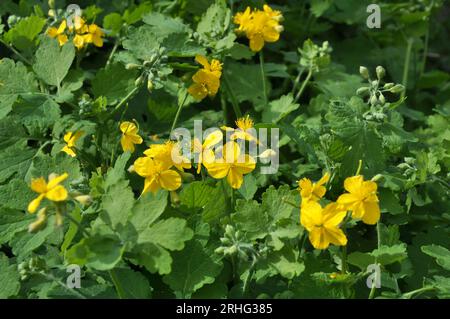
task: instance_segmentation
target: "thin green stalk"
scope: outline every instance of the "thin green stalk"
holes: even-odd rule
[[[31,66],[32,64],[30,60],[29,60],[25,57],[18,51],[15,48],[4,41],[2,40],[0,40],[0,44],[1,43],[4,45],[21,59],[22,61],[23,62]]]
[[[115,269],[112,269],[108,271],[111,278],[115,287],[119,299],[124,299],[125,297],[125,293],[120,283],[114,270]]]
[[[127,96],[125,96],[113,110],[110,114],[109,117],[110,117],[123,105],[140,89],[140,86],[136,86]]]
[[[381,245],[381,232],[380,221],[378,221],[376,226],[377,234],[377,248],[380,249]],[[375,278],[375,279],[372,285],[370,293],[368,299],[373,299],[375,295],[376,289],[376,282],[378,278]],[[377,258],[375,258],[375,262],[377,265]]]
[[[419,294],[430,291],[432,291],[436,290],[436,287],[432,286],[428,286],[421,288],[404,294],[401,296],[405,299],[408,299],[413,297],[414,295]]]
[[[295,79],[293,84],[292,93],[294,95],[301,78],[302,74],[303,76],[304,69],[302,68]]]
[[[299,90],[295,97],[295,102],[297,102],[300,98],[306,86],[309,82],[312,76],[312,69],[309,69],[308,73]]]
[[[77,226],[77,227],[82,233],[85,237],[89,237],[89,234],[84,227],[82,227],[80,223],[71,216],[68,214],[63,215],[68,218],[70,221],[71,222]]]
[[[262,84],[264,101],[264,105],[265,107],[268,103],[268,100],[266,84],[266,80],[264,68],[264,57],[262,49],[259,53],[260,68]]]
[[[225,73],[224,72],[223,78],[227,93],[228,93],[231,99],[232,104],[234,112],[237,118],[238,118],[242,117],[242,113],[240,109],[239,105],[235,96],[232,90],[227,77]]]
[[[75,289],[71,289],[66,286],[68,285],[66,285],[57,278],[50,274],[48,274],[40,272],[33,272],[33,274],[40,275],[46,279],[49,280],[53,281],[63,288],[64,289],[70,292],[74,295],[78,297],[80,299],[87,299],[87,297],[82,294]]]
[[[428,53],[429,41],[429,27],[428,25],[427,31],[425,37],[424,50],[422,60],[420,75],[420,79],[422,77],[425,71],[427,58]]]
[[[120,42],[118,38],[115,42],[115,43],[110,54],[106,63],[106,66],[109,66],[111,63],[114,55],[118,48]]]
[[[403,85],[405,89],[402,91],[400,99],[404,98],[406,93],[408,82],[409,67],[410,63],[412,47],[414,39],[410,37],[407,41],[407,47],[405,56],[405,60],[403,73],[402,84]]]
[[[188,93],[186,92],[181,103],[180,102],[174,119],[172,124],[170,132],[172,132],[174,130],[178,120],[179,116],[184,105],[187,99],[188,95]]]

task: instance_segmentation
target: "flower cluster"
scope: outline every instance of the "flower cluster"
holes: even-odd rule
[[[207,96],[214,97],[217,93],[220,86],[220,80],[222,73],[222,65],[219,60],[213,59],[210,64],[208,60],[205,56],[197,55],[195,58],[196,61],[204,67],[199,70],[193,75],[192,79],[194,83],[188,88],[188,93],[198,100],[203,100]]]
[[[263,5],[263,10],[258,10],[256,9],[252,11],[248,6],[244,12],[238,12],[234,17],[234,22],[239,25],[238,29],[235,31],[239,34],[244,34],[249,40],[250,49],[254,52],[260,52],[264,46],[265,42],[274,42],[278,41],[280,34],[283,30],[283,26],[279,24],[283,19],[281,12],[274,10],[267,5]]]
[[[66,19],[62,21],[58,28],[54,27],[50,27],[47,31],[47,33],[50,37],[55,38],[58,40],[60,46],[62,46],[68,42],[70,36],[74,45],[79,50],[85,47],[91,43],[98,47],[103,47],[103,38],[105,34],[100,27],[95,24],[86,24],[83,18],[79,17],[75,17],[73,25],[69,26]]]
[[[301,179],[298,184],[302,200],[300,212],[300,222],[309,233],[309,239],[314,248],[319,249],[326,249],[331,244],[342,246],[347,245],[347,239],[345,233],[340,227],[344,222],[347,215],[347,211],[351,211],[351,217],[355,219],[362,220],[364,223],[372,225],[377,223],[380,217],[380,211],[377,194],[377,184],[372,181],[364,181],[363,176],[359,175],[346,178],[344,182],[344,187],[347,192],[339,196],[336,202],[333,202],[322,208],[319,202],[326,193],[326,189],[323,185],[327,183],[329,179],[329,175],[327,172],[318,182],[314,183],[310,180],[306,178]]]

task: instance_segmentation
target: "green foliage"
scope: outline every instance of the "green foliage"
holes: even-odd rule
[[[63,1],[54,2],[56,16],[51,14],[47,1],[0,1],[0,257],[0,298],[442,298],[450,298],[449,186],[450,166],[450,100],[448,44],[449,21],[439,17],[449,6],[443,1],[393,1],[382,4],[382,29],[372,30],[366,26],[368,1],[310,0],[266,3],[283,14],[275,31],[280,32],[278,41],[265,43],[260,53],[251,51],[249,44],[253,29],[240,33],[233,15],[248,8],[262,9],[262,1],[109,1],[83,0],[83,16],[88,24],[96,23],[103,31],[102,42],[76,48],[75,34],[68,28],[64,31],[68,38],[64,45],[47,34],[49,27],[58,27],[64,17]],[[136,161],[150,145],[165,143],[178,126],[193,133],[199,119],[204,130],[211,127],[236,127],[240,115],[252,118],[254,127],[268,129],[268,141],[244,142],[268,153],[256,155],[256,168],[244,176],[241,188],[232,189],[227,178],[213,179],[210,166],[193,164],[191,168],[169,168],[180,176],[180,187],[172,191],[164,177],[165,166],[139,167]],[[324,207],[349,191],[346,178],[359,174],[377,184],[376,194],[382,215],[376,225],[369,225],[348,215],[338,226],[348,239],[345,249],[332,243],[327,249],[314,249],[311,232],[302,225],[300,210],[306,199],[300,196],[298,181],[306,177],[315,183],[328,172],[325,195],[317,201]],[[206,67],[194,59],[203,54],[210,64],[215,58],[215,76],[220,73],[218,92],[197,102],[188,92],[199,75],[211,75]],[[59,184],[68,192],[64,199],[53,201],[48,189],[36,187],[36,178],[50,179],[65,172],[69,176]],[[65,287],[67,264],[79,264],[82,273],[80,290]],[[123,131],[123,121],[135,122],[141,141],[132,153],[121,148],[134,131]],[[366,287],[366,280],[375,268],[380,270],[381,288]],[[271,155],[279,158],[279,166],[274,174],[261,173]],[[42,199],[34,215],[28,211],[31,200]],[[143,193],[144,185],[159,186],[158,190]],[[279,129],[279,140],[271,142],[275,129]],[[181,137],[186,144],[192,137]]]

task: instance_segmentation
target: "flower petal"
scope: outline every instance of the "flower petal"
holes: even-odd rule
[[[367,224],[372,225],[376,224],[379,221],[380,217],[380,211],[379,204],[376,202],[365,202],[363,203],[365,210],[364,208],[365,212],[362,217],[362,221]]]
[[[54,175],[54,177],[50,177],[47,185],[47,189],[50,190],[62,182],[69,177],[68,173],[64,173],[60,175]]]
[[[49,200],[57,202],[66,200],[68,195],[67,190],[61,185],[57,185],[57,186],[53,188],[46,193],[46,198],[50,199]]]
[[[30,213],[35,213],[41,202],[45,195],[46,194],[40,194],[40,195],[29,203],[28,208],[27,208]]]
[[[160,173],[159,180],[161,187],[167,190],[172,191],[178,189],[181,185],[181,176],[176,171],[172,170],[167,170]]]
[[[232,169],[231,167],[227,176],[227,181],[231,187],[235,189],[239,189],[241,186],[243,182],[243,175],[239,171],[232,167]]]
[[[33,191],[38,193],[42,193],[46,192],[47,188],[47,184],[44,178],[42,177],[38,177],[40,178],[33,179],[31,180],[31,184],[30,186]]]

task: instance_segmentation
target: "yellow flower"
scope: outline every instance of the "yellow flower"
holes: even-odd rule
[[[127,151],[133,153],[135,149],[135,144],[141,144],[143,141],[142,137],[137,134],[138,130],[138,128],[133,122],[125,121],[120,124],[120,129],[122,133],[121,141],[121,145],[124,152]]]
[[[301,207],[301,223],[309,233],[309,239],[314,248],[319,249],[326,249],[331,244],[342,246],[347,244],[347,239],[344,232],[339,227],[340,224],[346,216],[346,211],[341,208],[337,203],[330,203],[323,209],[319,203],[311,201]]]
[[[239,32],[245,32],[246,29],[248,25],[250,25],[252,17],[252,13],[250,7],[247,7],[245,11],[243,12],[238,12],[234,17],[234,23],[239,25],[238,29],[236,30]]]
[[[203,66],[203,69],[198,70],[194,75],[192,79],[194,83],[188,88],[188,91],[195,99],[200,100],[204,99],[207,96],[214,97],[217,93],[220,86],[220,80],[222,68],[222,64],[218,60],[214,59],[209,63],[205,56],[197,55],[195,59],[200,64]]]
[[[85,37],[85,41],[88,43],[92,43],[96,46],[98,47],[102,47],[103,45],[103,38],[105,34],[100,27],[99,28],[96,24],[92,24],[88,26],[88,33]]]
[[[261,50],[264,46],[265,42],[274,42],[278,41],[280,33],[283,31],[283,27],[279,23],[283,18],[281,12],[274,10],[267,5],[264,5],[264,9],[251,11],[249,7],[243,12],[237,13],[234,18],[234,22],[239,25],[237,32],[240,33],[245,33],[250,42],[249,44],[252,51],[257,52]]]
[[[155,193],[162,188],[171,191],[178,189],[181,185],[181,177],[178,172],[173,170],[169,169],[168,163],[157,161],[149,157],[139,157],[134,163],[134,169],[136,173],[145,178],[144,187],[142,193],[145,193],[149,191]]]
[[[74,149],[76,141],[85,133],[83,131],[79,131],[75,133],[71,132],[67,132],[64,136],[64,138],[63,138],[66,143],[66,145],[60,150],[66,153],[72,157],[75,157],[76,155]]]
[[[344,182],[344,188],[349,192],[342,195],[338,198],[337,203],[344,206],[347,209],[352,211],[352,218],[361,219],[364,223],[373,225],[377,223],[380,217],[379,201],[376,194],[377,190],[377,184],[372,181],[364,181],[362,174],[355,176],[346,178]]]
[[[48,35],[53,38],[57,38],[58,41],[60,46],[63,46],[66,42],[67,44],[68,39],[67,35],[64,33],[66,29],[67,25],[66,20],[63,20],[59,27],[58,28],[52,27],[49,28],[47,32]]]
[[[191,169],[191,164],[188,158],[184,157],[181,153],[181,149],[179,143],[172,141],[168,141],[163,144],[153,144],[143,153],[147,156],[159,162],[164,162],[167,167],[170,168],[174,165],[178,170],[182,171],[185,169]]]
[[[55,174],[50,174],[48,184],[43,177],[32,179],[30,187],[34,192],[39,193],[39,196],[30,202],[28,206],[28,211],[33,214],[37,209],[44,198],[48,199],[55,202],[58,202],[66,200],[68,195],[67,191],[63,185],[58,185],[67,178],[69,174],[65,173],[59,176]]]
[[[223,140],[223,135],[221,131],[217,130],[208,135],[203,143],[203,145],[196,137],[193,141],[193,150],[194,154],[198,154],[197,165],[197,174],[199,174],[201,170],[202,163],[208,163],[215,159],[207,156],[212,155],[209,151],[213,146],[217,144]]]
[[[73,43],[75,47],[79,50],[80,50],[87,44],[86,40],[86,36],[84,35],[76,34],[74,38],[73,39]]]
[[[81,34],[88,32],[88,27],[86,24],[84,19],[83,18],[79,16],[75,16],[74,20],[73,21],[73,25],[68,27],[68,28],[71,33],[75,30],[76,33]]]
[[[220,128],[228,132],[233,132],[230,137],[233,140],[239,139],[243,140],[252,141],[257,141],[256,137],[254,135],[255,132],[252,132],[253,126],[254,128],[254,123],[252,119],[251,119],[248,114],[247,116],[237,119],[235,123],[238,129],[234,129],[230,127],[224,126]]]
[[[318,182],[314,183],[307,178],[302,178],[298,183],[300,192],[302,199],[302,205],[310,201],[317,201],[321,199],[326,193],[326,188],[322,185],[327,183],[330,177],[328,171]]]
[[[237,189],[241,187],[243,180],[243,175],[247,174],[254,170],[256,165],[255,159],[247,154],[241,154],[239,145],[233,141],[225,144],[222,151],[222,158],[216,159],[212,161],[205,162],[204,164],[211,176],[216,179],[227,177],[227,181],[232,188]],[[214,156],[212,150],[209,150],[209,156]]]

